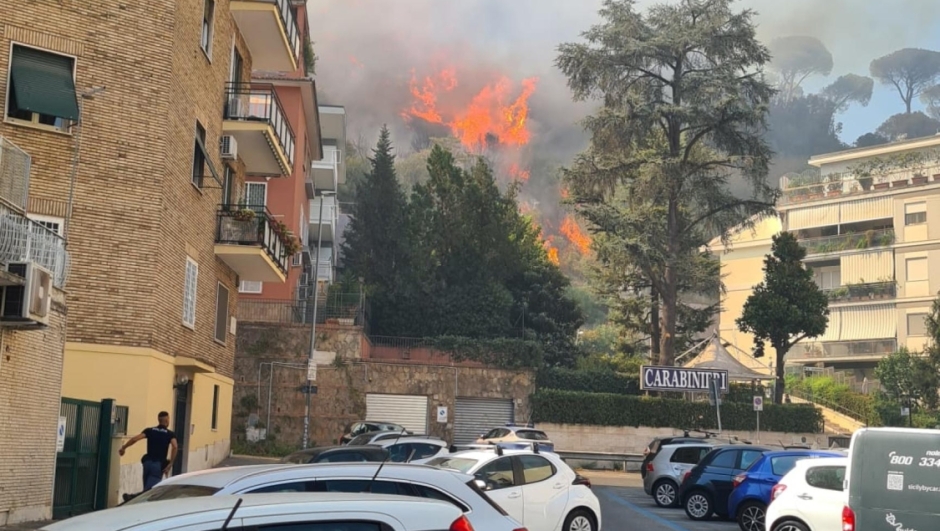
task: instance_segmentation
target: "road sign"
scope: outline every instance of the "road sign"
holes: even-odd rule
[[[307,381],[316,381],[317,375],[317,363],[310,361],[312,362],[308,362],[307,375]]]
[[[305,394],[309,394],[316,395],[318,390],[317,386],[313,385],[304,385],[300,387],[300,392],[304,393]]]
[[[642,366],[640,378],[641,389],[651,391],[690,392],[707,392],[711,387],[711,382],[717,382],[721,392],[728,392],[728,370],[687,368],[662,366]]]
[[[66,426],[67,418],[61,415],[58,420],[57,438],[56,449],[57,453],[64,451],[65,439]]]
[[[437,422],[440,423],[446,424],[448,420],[448,408],[445,406],[437,406]]]
[[[759,412],[763,410],[763,397],[761,396],[754,396],[753,399],[753,405],[754,411]]]

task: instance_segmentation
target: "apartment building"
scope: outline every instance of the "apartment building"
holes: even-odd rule
[[[211,467],[229,454],[238,285],[243,281],[286,282],[298,234],[267,212],[235,207],[247,175],[262,176],[269,182],[288,177],[319,144],[294,131],[276,79],[256,86],[252,72],[297,72],[303,65],[308,37],[296,20],[305,3],[288,0],[164,0],[136,4],[109,0],[73,3],[9,0],[0,11],[0,94],[5,99],[0,135],[31,156],[28,199],[20,214],[62,239],[69,252],[68,317],[61,381],[62,398],[98,401],[108,397],[128,408],[127,427],[131,436],[156,422],[157,412],[168,411],[182,447],[174,473]],[[140,489],[140,459],[145,445],[136,445],[121,460],[121,492]],[[311,94],[312,83],[297,82],[296,92]],[[55,363],[48,364],[49,379],[59,379]]]
[[[830,297],[830,322],[824,336],[800,343],[788,353],[787,364],[831,367],[858,383],[871,382],[877,361],[901,347],[920,352],[927,340],[924,320],[940,289],[940,136],[934,136],[816,156],[808,161],[815,169],[799,174],[789,174],[781,177],[780,221],[768,220],[755,231],[742,231],[742,237],[722,259],[723,271],[728,273],[729,292],[720,318],[722,331],[733,327],[751,287],[762,279],[759,262],[770,249],[770,239],[779,229],[794,232],[807,250],[806,265],[812,268],[818,284]],[[751,340],[738,332],[742,344],[749,345]]]

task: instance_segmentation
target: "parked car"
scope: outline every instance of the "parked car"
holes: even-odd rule
[[[271,531],[289,529],[320,529],[334,531],[357,531],[368,529],[395,531],[438,531],[447,528],[453,531],[471,531],[475,529],[458,507],[443,501],[361,493],[323,493],[314,497],[307,494],[286,495],[282,493],[241,497],[237,496],[218,496],[210,498],[191,498],[123,506],[74,517],[45,526],[42,531],[116,531],[217,530],[231,517],[228,529],[251,529],[255,531]]]
[[[656,504],[661,507],[675,507],[678,503],[678,488],[685,474],[701,461],[704,456],[714,448],[713,444],[707,444],[703,441],[697,444],[671,444],[659,446],[657,454],[645,467],[646,474],[643,478],[644,490],[647,494],[652,496]]]
[[[345,433],[341,438],[341,444],[349,444],[354,437],[367,433],[376,432],[384,432],[388,431],[400,433],[410,433],[402,426],[396,423],[373,421],[362,421],[350,424]]]
[[[389,457],[389,451],[380,446],[367,445],[365,446],[333,446],[312,448],[298,451],[283,458],[281,463],[305,464],[351,462],[383,462]]]
[[[304,492],[339,492],[356,493],[368,489],[375,493],[401,495],[445,501],[461,509],[477,531],[519,531],[520,523],[514,520],[479,487],[472,475],[421,465],[385,463],[376,478],[378,468],[375,463],[334,463],[336,464],[292,465],[277,464],[219,468],[184,474],[166,479],[150,490],[128,502],[124,506],[185,498],[251,494],[245,498],[267,493]]]
[[[427,464],[472,475],[484,484],[485,493],[530,531],[554,531],[558,530],[597,531],[601,529],[601,509],[597,498],[591,490],[589,481],[575,472],[555,454],[518,450],[505,450],[498,446],[491,449],[464,451],[433,459]]]
[[[845,501],[844,482],[848,457],[838,457],[800,460],[772,489],[771,500],[766,512],[766,531],[842,531],[842,507]]]
[[[660,437],[654,438],[644,450],[644,459],[641,465],[641,477],[645,479],[647,471],[647,466],[656,456],[662,446],[680,444],[699,444],[707,442],[711,437],[710,433],[704,431],[704,436],[699,437],[690,435],[687,430],[682,437]]]
[[[399,431],[382,431],[380,432],[368,432],[355,437],[347,444],[351,446],[361,446],[371,444],[390,439],[403,438],[416,438],[429,437],[429,435],[408,433],[403,434]]]
[[[733,479],[733,490],[728,500],[727,515],[737,521],[741,531],[765,531],[765,518],[767,507],[771,501],[771,492],[775,485],[801,460],[825,457],[839,457],[843,455],[837,452],[814,450],[783,450],[766,452],[751,465],[745,472],[738,475]]]
[[[714,514],[727,518],[728,499],[734,487],[733,482],[734,477],[744,472],[765,452],[772,449],[763,446],[749,445],[723,445],[716,447],[702,458],[701,462],[686,473],[680,485],[678,494],[680,502],[689,518],[696,521],[708,519]]]
[[[511,424],[504,427],[493,429],[482,435],[476,440],[476,444],[495,444],[499,443],[503,448],[518,449],[526,449],[531,448],[532,442],[537,442],[540,448],[549,451],[554,451],[554,445],[545,432],[540,430],[534,429],[531,425],[525,426],[520,426]]]
[[[388,453],[392,462],[404,462],[420,464],[424,463],[435,457],[448,454],[449,450],[447,443],[441,439],[425,437],[407,437],[409,438],[383,440],[372,444],[377,447],[385,449]]]

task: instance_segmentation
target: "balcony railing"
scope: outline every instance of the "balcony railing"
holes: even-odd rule
[[[897,351],[897,341],[893,339],[880,340],[818,343],[798,343],[786,354],[787,360],[794,360],[840,358],[865,357],[885,356]]]
[[[880,230],[870,230],[863,233],[851,233],[804,239],[800,239],[800,243],[807,251],[807,255],[825,254],[853,250],[862,250],[875,247],[882,247],[892,245],[895,240],[895,234],[893,229],[884,229]]]
[[[237,205],[222,205],[217,214],[217,222],[216,243],[223,244],[253,246],[261,246],[265,252],[284,274],[288,273],[291,256],[286,244],[289,236],[282,227],[264,207]]]
[[[27,262],[35,263],[51,272],[53,276],[53,283],[60,288],[64,288],[68,278],[70,264],[69,255],[65,247],[65,241],[57,233],[0,203],[0,263]]]
[[[238,318],[240,322],[261,322],[295,324],[311,324],[313,320],[313,299],[312,297],[296,300],[254,299],[240,299]],[[317,324],[341,324],[362,326],[365,318],[363,294],[355,293],[332,293],[320,297],[317,307]]]
[[[858,302],[876,300],[894,299],[897,295],[897,287],[896,282],[892,281],[881,282],[850,284],[832,289],[823,290],[829,298],[830,302]]]
[[[228,82],[226,86],[226,103],[224,111],[224,120],[231,120],[263,122],[270,124],[274,132],[275,137],[292,167],[287,170],[292,171],[294,161],[295,139],[294,133],[287,119],[282,105],[279,100],[273,85]]]
[[[276,0],[276,4],[278,8],[279,17],[285,28],[295,59],[301,60],[301,38],[299,28],[296,22],[293,10],[291,6],[291,0]]]
[[[927,166],[918,169],[899,171],[890,174],[864,177],[853,172],[843,172],[821,175],[818,170],[813,169],[800,173],[788,173],[780,178],[781,197],[779,199],[779,205],[795,204],[827,198],[860,195],[892,188],[899,188],[940,182],[940,167]]]
[[[27,153],[5,138],[0,135],[0,202],[4,201],[15,208],[25,212],[27,205],[31,159]]]

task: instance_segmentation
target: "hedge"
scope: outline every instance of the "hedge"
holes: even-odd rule
[[[639,375],[628,375],[610,371],[592,370],[577,370],[561,368],[544,368],[537,373],[536,385],[538,389],[545,389],[617,394],[624,395],[639,395],[641,392],[639,388]]]
[[[532,395],[533,421],[566,424],[581,424],[611,426],[656,427],[683,429],[717,429],[715,410],[709,403],[613,394],[541,389]],[[820,410],[810,405],[790,404],[777,405],[765,404],[760,417],[761,431],[799,433],[823,433],[823,418]],[[751,431],[756,429],[756,417],[751,404],[724,402],[721,407],[722,429],[729,430]]]

